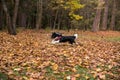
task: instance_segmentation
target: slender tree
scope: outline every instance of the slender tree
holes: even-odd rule
[[[7,25],[8,33],[12,35],[16,35],[16,32],[14,28],[13,30],[12,20],[9,12],[7,6],[5,2],[5,0],[1,0],[3,7],[3,9],[6,15],[6,19],[7,21],[6,20]]]
[[[18,10],[19,4],[19,0],[15,0],[15,4],[14,11],[13,20],[12,18],[13,22],[13,29],[15,32],[16,28],[16,23]]]
[[[56,10],[54,23],[53,28],[54,29],[56,29],[57,21],[58,17],[59,13],[58,15],[59,11],[60,10]]]
[[[2,12],[3,14],[1,3],[0,4],[0,30],[2,30],[3,25],[3,21],[2,18],[3,20]]]
[[[102,25],[102,30],[106,30],[107,28],[108,16],[108,10],[109,4],[109,0],[105,0],[105,4],[103,16]]]
[[[92,28],[92,31],[95,32],[99,31],[100,23],[101,17],[101,13],[104,1],[102,0],[98,0],[98,6],[96,11],[96,15],[95,16]]]
[[[115,16],[116,10],[116,0],[113,0],[113,4],[112,15],[110,25],[110,29],[113,30],[115,26],[115,18],[116,14]]]
[[[42,24],[41,25],[42,21],[42,7],[43,5],[42,0],[38,0],[37,3],[37,10],[36,23],[36,28],[37,30],[41,28]]]

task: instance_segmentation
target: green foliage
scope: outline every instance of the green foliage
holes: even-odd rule
[[[119,80],[119,77],[116,77],[119,76],[120,70],[119,72],[120,66],[118,66],[118,65],[113,67],[109,70],[110,71],[108,72],[112,74],[108,74],[104,75],[106,76],[106,80]],[[116,76],[113,76],[113,74],[116,75]]]
[[[72,77],[73,74],[77,75],[76,74],[80,75],[81,76],[76,76],[76,78],[75,76],[76,80],[89,80],[87,79],[92,80],[96,80],[93,76],[89,71],[88,69],[78,65],[75,66],[76,72],[70,71],[72,70],[67,70],[64,72],[56,72],[49,66],[45,68],[46,72],[46,77],[49,79],[55,79],[60,80],[67,79],[68,76]]]
[[[109,38],[105,38],[105,40],[110,41],[117,42],[115,41],[120,41],[120,37],[107,37]]]
[[[119,74],[119,71],[118,71],[120,68],[120,66],[115,66],[113,67],[112,67],[110,71],[114,74]]]
[[[22,77],[23,80],[28,79],[27,75],[26,77],[27,69],[25,66],[23,69],[19,67],[17,67],[13,68],[14,75],[13,73],[13,75],[20,77]]]
[[[91,80],[95,80],[95,79],[91,73],[89,71],[91,70],[88,70],[88,69],[78,65],[76,66],[75,67],[77,71],[77,73],[78,73],[82,76],[78,77],[78,80],[89,80],[87,79]]]
[[[0,80],[8,80],[8,78],[6,74],[0,72]]]

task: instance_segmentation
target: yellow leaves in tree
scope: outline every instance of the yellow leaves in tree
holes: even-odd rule
[[[78,15],[75,14],[75,12],[79,9],[84,7],[85,6],[81,4],[80,5],[79,0],[69,0],[71,1],[67,1],[65,7],[64,8],[69,10],[69,12],[70,10],[69,15],[71,19],[79,20],[83,18],[82,16]]]
[[[54,7],[54,9],[63,8],[68,11],[69,11],[68,15],[69,15],[71,19],[79,20],[83,18],[82,16],[75,14],[78,10],[84,7],[86,5],[80,4],[80,0],[66,0],[68,1],[62,0],[53,0],[53,4],[54,3],[58,5]]]
[[[83,19],[83,16],[76,15],[74,14],[75,19],[78,20]]]
[[[71,0],[67,2],[66,3],[66,4],[68,7],[69,8],[73,11],[84,7],[84,5],[80,4],[78,0]]]
[[[77,15],[73,13],[70,13],[69,15],[71,18],[72,19],[78,20],[83,19],[83,16]]]
[[[62,3],[64,3],[64,0],[57,0],[57,2]]]

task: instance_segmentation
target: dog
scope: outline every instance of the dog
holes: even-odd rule
[[[52,39],[54,39],[54,38],[62,36],[62,34],[61,33],[53,32],[51,36]]]
[[[51,43],[53,44],[60,43],[69,42],[69,44],[71,44],[75,43],[75,39],[78,38],[78,34],[74,34],[73,36],[68,36],[56,35],[56,38],[55,36]],[[52,33],[52,35],[53,35],[53,34]]]

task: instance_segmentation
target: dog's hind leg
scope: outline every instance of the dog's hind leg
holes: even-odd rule
[[[69,43],[72,44],[76,42],[74,40],[70,40]]]

